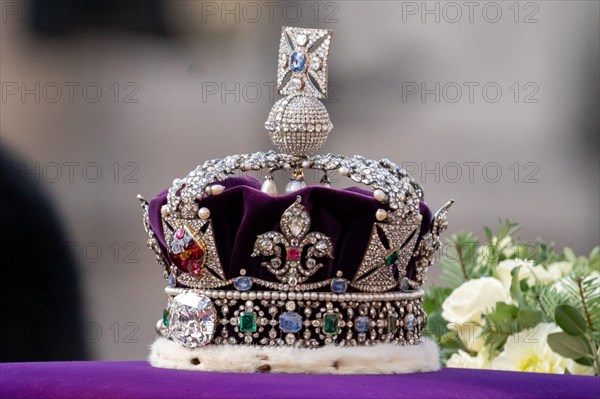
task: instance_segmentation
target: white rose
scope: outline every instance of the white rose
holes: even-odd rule
[[[570,273],[573,267],[573,263],[566,261],[560,261],[562,262],[557,262],[550,264],[547,268],[549,272],[553,277],[555,282],[564,277],[569,273]]]
[[[458,349],[458,352],[453,354],[448,360],[446,366],[450,368],[482,369],[490,369],[489,355],[486,350],[478,352],[477,356],[471,356],[466,352]]]
[[[442,315],[444,319],[452,323],[481,322],[483,314],[493,310],[497,302],[510,302],[510,296],[500,281],[491,277],[483,277],[478,279],[468,280],[454,290],[446,299],[442,305]]]
[[[496,268],[496,277],[501,281],[505,288],[505,289],[510,290],[512,279],[511,273],[513,269],[517,267],[521,267],[519,274],[519,278],[521,278],[521,274],[524,269],[528,269],[534,266],[534,261],[526,260],[517,258],[515,259],[508,259],[500,262]]]
[[[556,282],[569,272],[572,266],[569,262],[559,262],[549,265],[547,269],[542,265],[534,265],[534,261],[524,260],[517,258],[513,260],[505,260],[500,262],[496,269],[496,277],[501,280],[504,286],[509,290],[512,281],[512,277],[511,273],[514,268],[520,267],[518,277],[520,281],[525,279],[530,286],[538,284],[546,285]]]
[[[453,291],[446,299],[442,305],[442,317],[449,322],[448,328],[458,331],[461,340],[465,346],[472,351],[478,351],[482,348],[484,341],[481,335],[482,328],[476,325],[481,323],[483,314],[493,311],[497,302],[501,302],[510,303],[511,299],[508,292],[500,281],[491,277],[484,277],[467,281]]]
[[[572,360],[563,357],[552,351],[547,342],[547,336],[551,333],[562,331],[559,327],[552,323],[541,323],[534,328],[524,330],[509,337],[502,352],[492,362],[492,368],[498,370],[518,371],[563,374],[566,368],[570,373],[591,375],[595,374],[593,368],[579,365]]]

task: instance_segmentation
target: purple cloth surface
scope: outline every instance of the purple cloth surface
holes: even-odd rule
[[[171,370],[154,368],[144,361],[124,362],[65,362],[43,363],[10,363],[0,364],[0,398],[7,398],[221,398],[235,399],[248,398],[276,399],[291,398],[325,398],[329,399],[374,398],[543,398],[600,398],[600,378],[581,376],[475,370],[443,369],[439,372],[396,375],[302,375],[211,373]]]
[[[311,230],[323,233],[331,238],[334,249],[333,259],[319,259],[325,266],[307,281],[307,282],[324,280],[333,277],[338,270],[343,271],[346,278],[352,278],[366,250],[375,218],[376,210],[385,206],[375,199],[370,191],[354,187],[339,189],[311,186],[290,194],[275,196],[268,195],[260,191],[260,182],[250,177],[231,177],[220,183],[225,186],[225,191],[217,196],[203,198],[199,203],[199,207],[206,206],[210,211],[217,249],[227,278],[239,276],[240,269],[245,268],[249,275],[274,282],[273,276],[261,264],[265,259],[261,257],[250,257],[257,236],[269,231],[280,231],[279,227],[281,215],[295,200],[297,195],[302,196],[302,203],[311,215]],[[167,189],[149,201],[149,218],[151,226],[164,251],[166,245],[162,228],[160,209],[166,203]],[[432,215],[426,203],[420,202],[420,211],[424,218],[418,235],[423,236],[430,231]],[[415,260],[413,258],[407,268],[407,276],[411,278]]]

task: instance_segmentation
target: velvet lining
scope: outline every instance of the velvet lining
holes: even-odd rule
[[[322,258],[317,259],[325,265],[307,281],[320,281],[333,277],[339,269],[347,279],[352,278],[366,251],[377,209],[388,208],[374,198],[371,192],[357,187],[339,189],[311,186],[290,194],[271,196],[260,191],[261,182],[249,177],[232,177],[221,183],[226,188],[220,195],[204,197],[199,203],[199,207],[206,207],[210,210],[213,229],[220,259],[227,278],[238,277],[240,269],[246,269],[248,275],[271,281],[275,281],[273,277],[260,263],[266,259],[260,257],[250,257],[257,236],[268,231],[280,231],[279,224],[282,213],[294,202],[297,195],[302,197],[302,204],[311,215],[311,226],[309,231],[318,231],[330,237],[334,248],[333,259]],[[150,201],[149,206],[150,225],[164,250],[166,245],[162,227],[160,208],[166,203],[167,191],[166,189]],[[423,216],[420,237],[429,232],[432,218],[432,214],[426,203],[420,202],[420,211]],[[411,277],[416,259],[412,259],[407,269],[407,275]]]

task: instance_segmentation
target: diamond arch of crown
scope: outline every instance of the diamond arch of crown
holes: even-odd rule
[[[372,187],[375,198],[388,205],[400,217],[419,214],[419,203],[424,197],[421,187],[405,170],[398,165],[386,159],[378,160],[370,160],[360,156],[348,157],[334,154],[318,155],[302,158],[287,154],[280,154],[270,151],[228,156],[222,159],[215,159],[204,162],[182,179],[175,179],[167,194],[167,209],[169,213],[177,213],[184,217],[194,217],[198,210],[197,201],[211,194],[211,186],[223,181],[237,172],[301,168],[318,170],[324,173],[336,171],[354,181]]]

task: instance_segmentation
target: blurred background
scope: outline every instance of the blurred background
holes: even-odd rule
[[[419,1],[124,1],[1,1],[0,47],[2,183],[3,263],[3,360],[98,359],[143,359],[146,355],[165,302],[161,271],[147,247],[136,194],[152,197],[207,158],[271,149],[263,123],[277,95],[274,87],[280,27],[286,25],[334,29],[330,63],[330,98],[326,104],[335,127],[323,151],[391,159],[403,164],[425,187],[426,200],[435,210],[451,197],[458,201],[451,211],[449,231],[472,230],[483,237],[483,224],[496,228],[499,216],[521,223],[521,240],[530,242],[540,237],[584,255],[599,242],[599,145],[599,33],[600,3],[596,1],[475,1],[471,2]],[[11,327],[11,320],[26,320],[24,332]],[[55,342],[50,351],[41,341]],[[31,292],[44,292],[43,300]]]

